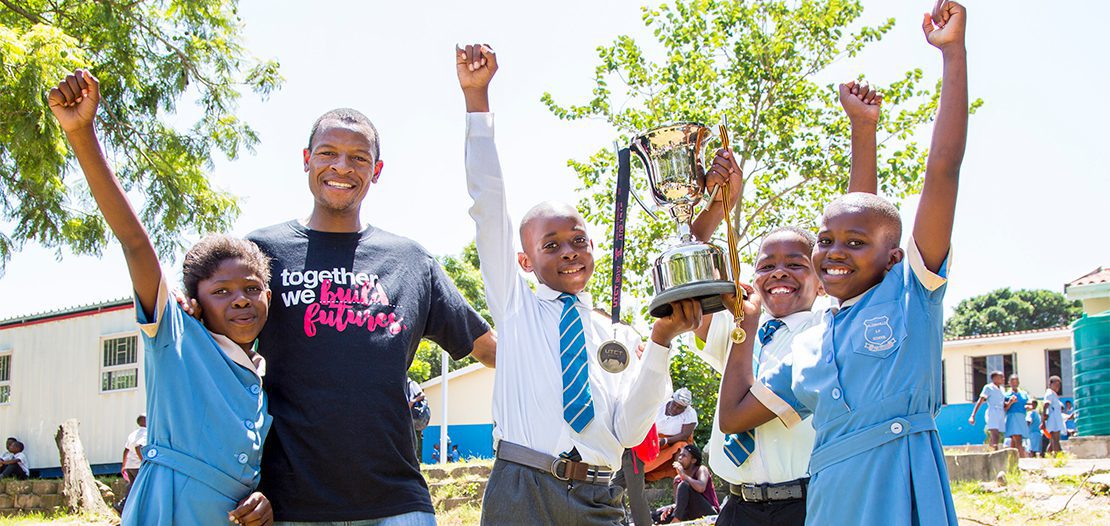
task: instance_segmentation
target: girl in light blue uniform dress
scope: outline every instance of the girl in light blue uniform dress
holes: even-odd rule
[[[1042,420],[1036,400],[1030,400],[1030,409],[1026,417],[1027,427],[1026,435],[1029,441],[1029,451],[1031,457],[1043,457],[1043,435],[1041,429]]]
[[[1009,378],[1009,391],[1006,395],[1005,402],[1005,435],[1010,438],[1010,446],[1018,450],[1019,457],[1026,457],[1022,441],[1024,436],[1028,430],[1028,425],[1025,419],[1026,415],[1025,407],[1028,400],[1028,393],[1019,388],[1019,377],[1013,373]]]
[[[171,293],[151,242],[105,158],[93,126],[100,95],[98,81],[87,70],[77,70],[49,93],[49,104],[67,136],[88,182],[89,189],[110,228],[121,242],[133,286],[137,319],[144,336],[144,364],[148,422],[148,444],[122,516],[123,525],[213,525],[226,524],[263,525],[272,523],[272,511],[265,497],[254,491],[259,479],[259,462],[263,443],[271,421],[262,387],[263,361],[251,349],[266,320],[269,306],[269,261],[253,243],[224,236],[209,236],[188,251],[183,267],[184,287],[204,320],[193,319],[178,303]]]
[[[1065,431],[1065,426],[1062,413],[1063,405],[1059,397],[1059,393],[1062,387],[1062,383],[1060,377],[1052,375],[1049,379],[1049,386],[1045,394],[1044,422],[1043,426],[1049,436],[1049,443],[1045,453],[1061,452],[1062,450],[1060,443],[1060,434]]]

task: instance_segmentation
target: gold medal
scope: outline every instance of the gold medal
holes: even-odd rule
[[[738,325],[731,333],[731,340],[734,344],[738,344],[743,343],[746,339],[746,331]]]

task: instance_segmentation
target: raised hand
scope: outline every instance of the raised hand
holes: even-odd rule
[[[853,126],[859,126],[863,125],[876,126],[881,112],[882,94],[870,86],[868,82],[857,83],[854,79],[850,81],[839,85],[839,101]]]
[[[742,190],[743,180],[743,173],[735,158],[735,153],[722,148],[717,150],[711,166],[705,177],[706,188],[712,189],[720,186],[723,192],[723,184],[727,181],[730,187],[729,206],[734,206]],[[723,200],[723,194],[719,191],[714,200],[718,201]]]
[[[949,48],[962,48],[965,43],[966,8],[957,2],[946,0],[938,0],[932,12],[924,14],[922,28],[928,42],[942,51]]]
[[[672,339],[685,332],[697,329],[702,321],[702,312],[700,300],[687,299],[672,303],[673,308],[671,314],[656,320],[652,332],[652,341],[659,345],[669,347]]]
[[[483,90],[487,88],[498,68],[496,56],[489,44],[471,44],[462,48],[456,45],[456,68],[460,86],[464,91],[476,89]]]
[[[70,133],[92,125],[100,98],[99,82],[87,69],[79,69],[70,74],[54,88],[50,92],[48,96],[48,104],[65,132]]]

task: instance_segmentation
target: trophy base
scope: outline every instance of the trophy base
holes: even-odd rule
[[[698,299],[701,303],[703,314],[709,314],[725,310],[721,294],[733,294],[737,291],[735,284],[729,281],[721,280],[711,280],[684,284],[669,289],[653,298],[648,310],[652,316],[658,318],[669,316],[674,311],[671,303],[686,299]]]

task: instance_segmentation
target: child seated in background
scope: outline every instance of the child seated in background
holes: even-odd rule
[[[271,524],[273,515],[268,500],[256,491],[262,446],[271,422],[260,380],[265,368],[262,359],[252,347],[267,318],[270,296],[268,258],[251,242],[224,236],[207,236],[184,254],[183,283],[187,296],[196,300],[201,310],[201,321],[187,314],[172,294],[151,242],[108,163],[95,132],[94,122],[100,97],[99,81],[86,70],[77,70],[49,93],[48,103],[71,144],[88,183],[88,187],[106,221],[122,245],[134,291],[137,321],[144,337],[148,445],[122,517],[123,525],[172,524],[176,525]]]
[[[7,451],[2,455],[0,455],[0,464],[3,468],[0,472],[0,479],[12,477],[21,480],[27,479],[29,475],[29,469],[24,451],[24,444],[13,438],[9,438],[7,444]]]

